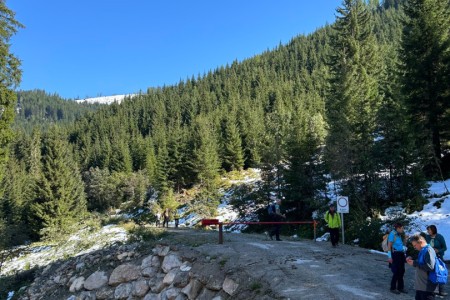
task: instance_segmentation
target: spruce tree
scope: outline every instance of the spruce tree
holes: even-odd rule
[[[84,185],[77,165],[74,160],[70,145],[60,137],[60,133],[55,130],[46,135],[43,140],[42,157],[42,174],[38,180],[36,187],[36,198],[31,205],[32,217],[35,223],[34,230],[39,230],[40,235],[47,238],[55,238],[62,234],[67,234],[73,229],[72,226],[86,215],[86,201],[84,191]]]
[[[429,170],[428,174],[432,176],[440,175],[439,170],[444,147],[446,150],[450,137],[448,126],[448,113],[450,106],[449,72],[450,68],[450,35],[449,31],[450,25],[450,5],[448,0],[408,0],[405,4],[405,12],[407,16],[404,28],[400,56],[402,61],[403,81],[403,92],[411,123],[417,135],[417,147],[423,150],[423,155],[429,167],[435,166]]]
[[[0,181],[3,174],[3,169],[6,163],[8,155],[8,148],[9,144],[13,138],[13,132],[11,128],[14,119],[16,102],[16,95],[13,90],[21,81],[20,61],[14,54],[10,52],[10,40],[23,25],[15,19],[15,13],[7,7],[5,1],[0,1],[0,18],[2,21],[0,24]]]

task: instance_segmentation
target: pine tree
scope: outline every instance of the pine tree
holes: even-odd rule
[[[84,191],[84,184],[81,178],[80,173],[72,154],[71,148],[67,142],[59,137],[60,133],[56,130],[46,135],[43,140],[42,157],[42,175],[38,180],[36,193],[37,197],[31,205],[32,217],[36,223],[34,229],[39,231],[41,235],[47,238],[55,238],[61,234],[66,234],[71,231],[74,224],[86,215],[86,201]]]
[[[337,179],[348,178],[348,189],[345,194],[352,194],[364,201],[352,204],[363,205],[362,210],[367,210],[370,206],[370,202],[374,197],[371,193],[371,185],[374,179],[376,167],[372,158],[374,139],[377,127],[377,119],[380,100],[378,81],[378,74],[380,67],[375,40],[372,30],[371,16],[363,0],[343,0],[343,7],[336,9],[339,15],[334,26],[335,34],[332,41],[333,51],[331,63],[332,78],[330,96],[327,105],[328,124],[330,125],[329,135],[327,139],[327,156],[333,176]]]
[[[236,170],[238,171],[243,169],[244,163],[244,157],[242,147],[242,143],[240,134],[239,129],[237,125],[236,119],[233,112],[227,116],[224,122],[223,137],[223,148],[222,152],[224,169],[228,171]]]
[[[0,181],[3,174],[3,169],[6,163],[8,155],[8,146],[13,137],[13,132],[11,129],[11,125],[13,122],[15,113],[16,95],[13,90],[21,81],[21,76],[20,63],[19,59],[10,52],[10,41],[13,35],[15,35],[18,29],[23,27],[22,24],[15,20],[15,13],[7,7],[5,1],[0,1],[0,17],[2,21],[0,25]]]
[[[405,23],[401,48],[400,52],[403,70],[403,91],[411,123],[417,135],[417,148],[422,148],[429,167],[434,166],[434,170],[429,170],[429,175],[440,175],[436,167],[440,167],[443,149],[450,139],[448,127],[448,112],[450,108],[450,86],[449,82],[450,60],[450,35],[449,31],[450,25],[450,6],[449,1],[433,0],[408,0],[405,4],[405,12],[407,16]]]

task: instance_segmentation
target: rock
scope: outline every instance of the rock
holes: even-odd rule
[[[113,299],[114,295],[114,289],[113,289],[108,286],[105,286],[96,291],[96,298],[100,300],[111,299]]]
[[[79,277],[75,279],[69,289],[69,291],[73,293],[76,292],[80,291],[83,287],[85,279],[84,277]]]
[[[149,281],[149,285],[152,292],[155,293],[159,293],[163,290],[165,286],[163,282],[163,278],[159,277],[154,277]]]
[[[202,285],[200,281],[196,279],[194,279],[190,281],[188,285],[180,291],[188,297],[188,299],[192,300],[196,298],[203,286]]]
[[[114,299],[126,299],[131,295],[132,291],[132,284],[130,283],[121,283],[121,284],[117,286],[114,292]]]
[[[172,287],[165,290],[162,292],[161,293],[161,298],[164,299],[171,300],[175,300],[180,293],[180,289]]]
[[[152,250],[153,252],[154,253],[159,256],[166,256],[170,251],[170,247],[168,246],[164,246],[158,245]]]
[[[189,284],[190,280],[189,272],[185,272],[177,270],[176,276],[175,277],[172,283],[174,287],[183,288]]]
[[[140,277],[141,273],[140,268],[134,265],[128,264],[123,264],[114,269],[109,279],[109,285],[114,286],[115,286],[121,283],[129,282],[135,280]]]
[[[95,292],[85,291],[83,291],[78,298],[80,299],[78,300],[96,300],[96,297]]]
[[[161,298],[159,294],[148,293],[143,299],[144,300],[161,300]]]
[[[211,290],[216,291],[218,291],[222,289],[223,284],[224,280],[224,276],[215,276],[211,275],[207,278],[206,283],[206,287]]]
[[[180,270],[185,272],[190,271],[192,267],[190,263],[188,262],[182,262],[184,263],[180,266]]]
[[[162,264],[162,270],[166,273],[168,273],[171,269],[180,267],[182,264],[182,263],[177,255],[172,254],[168,254],[170,255],[165,256]]]
[[[231,296],[235,293],[239,286],[235,281],[228,277],[226,277],[223,283],[222,289],[228,294]]]
[[[79,271],[85,268],[85,263],[83,262],[79,263],[78,263],[75,268],[78,272]]]
[[[84,284],[84,288],[87,290],[96,290],[100,288],[108,283],[108,278],[106,273],[102,271],[96,271],[87,278]]]
[[[164,285],[168,286],[171,285],[175,278],[175,277],[179,270],[177,269],[172,269],[166,274],[163,280]]]
[[[72,295],[70,297],[65,300],[76,300],[76,296]]]
[[[213,299],[216,294],[216,292],[206,288],[203,288],[202,290],[196,299],[197,300],[208,300]]]
[[[142,270],[142,276],[147,277],[153,277],[157,274],[159,269],[154,267],[146,267],[146,268]]]
[[[132,283],[132,294],[133,296],[142,297],[148,292],[149,288],[147,281],[143,279],[141,279]]]

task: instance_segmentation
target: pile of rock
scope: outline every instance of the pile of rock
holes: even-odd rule
[[[133,299],[156,300],[174,299],[179,300],[188,299],[211,300],[228,299],[239,291],[239,283],[233,278],[232,274],[224,274],[219,263],[210,263],[210,258],[204,257],[200,259],[198,253],[181,253],[175,249],[172,249],[168,246],[159,245],[153,248],[150,255],[139,258],[139,254],[133,251],[125,251],[115,255],[115,257],[101,257],[101,254],[87,255],[75,262],[68,261],[52,271],[44,270],[42,274],[49,273],[45,280],[38,278],[19,299],[27,300],[48,299],[57,298],[71,300],[110,299]],[[90,273],[82,272],[86,265],[97,265],[101,260],[112,262],[108,265],[101,265],[97,271]]]

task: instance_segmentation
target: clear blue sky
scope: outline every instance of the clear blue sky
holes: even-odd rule
[[[197,0],[190,1],[174,0],[38,0],[7,0],[6,5],[16,13],[16,19],[26,26],[12,40],[12,52],[22,60],[23,78],[19,90],[42,89],[49,93],[56,93],[65,98],[81,98],[143,92],[149,87],[175,84],[193,75],[197,76],[236,60],[240,61],[276,47],[279,43],[286,44],[295,36],[309,33],[335,20],[335,9],[341,4],[341,0],[315,0],[311,1],[291,0]]]

